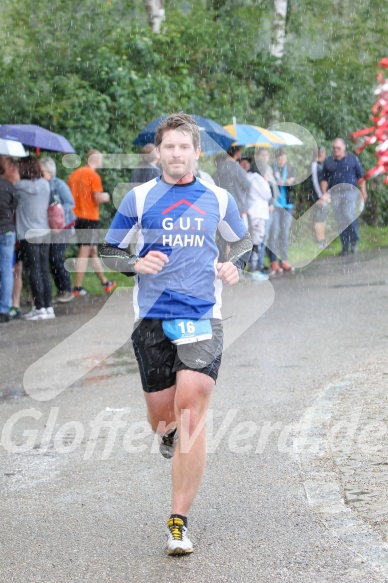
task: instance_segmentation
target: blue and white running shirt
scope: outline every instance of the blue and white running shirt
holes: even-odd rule
[[[129,191],[120,204],[106,237],[106,242],[126,250],[136,231],[138,235],[136,254],[143,258],[151,249],[168,254],[169,260],[160,272],[154,275],[135,275],[134,304],[136,320],[143,318],[188,318],[192,319],[209,318],[220,318],[222,282],[217,277],[218,250],[215,239],[217,229],[226,241],[235,242],[242,238],[247,230],[239,214],[236,203],[231,194],[225,190],[196,178],[191,183],[184,185],[170,185],[159,177]]]

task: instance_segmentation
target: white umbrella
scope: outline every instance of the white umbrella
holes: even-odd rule
[[[283,139],[284,143],[284,145],[292,146],[299,145],[303,145],[303,142],[298,138],[292,134],[285,132],[271,129],[271,132],[276,135]]]
[[[17,141],[4,139],[0,138],[0,155],[6,155],[14,157],[24,157],[28,155],[21,143]]]

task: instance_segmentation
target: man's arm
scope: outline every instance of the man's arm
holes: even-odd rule
[[[104,265],[110,270],[122,273],[128,277],[137,274],[134,268],[139,259],[138,255],[129,255],[126,251],[106,242],[105,241],[99,252],[99,255]]]
[[[356,165],[356,176],[358,180],[358,184],[361,190],[361,194],[364,201],[364,203],[367,199],[366,182],[364,178],[364,174],[362,166],[358,157],[356,156],[355,155]]]
[[[249,231],[247,231],[243,238],[235,242],[229,244],[230,246],[230,250],[228,256],[228,261],[232,263],[239,269],[244,269],[250,257],[253,245]]]
[[[288,172],[288,176],[286,180],[286,186],[290,186],[294,185],[295,181],[295,172],[293,167],[288,165],[287,166]]]
[[[227,262],[222,263],[218,263],[216,267],[218,272],[217,278],[222,280],[226,285],[233,285],[239,282],[239,270],[244,268],[249,259],[252,248],[252,243],[249,232],[247,231],[243,238],[233,243],[230,243],[230,249]]]
[[[318,178],[318,169],[317,162],[313,161],[311,168],[311,176],[314,190],[318,199],[322,198],[322,192]]]
[[[361,190],[361,194],[364,201],[364,202],[366,201],[368,196],[367,194],[366,187],[366,182],[363,178],[358,181],[358,184]]]
[[[130,255],[124,250],[105,242],[99,252],[100,257],[104,265],[110,270],[119,272],[129,277],[138,274],[155,274],[161,271],[165,265],[169,260],[166,254],[159,251],[150,251],[142,258],[136,255]]]
[[[249,232],[240,215],[235,201],[232,195],[226,191],[227,202],[224,214],[218,225],[218,231],[225,241],[229,244],[230,248],[228,256],[228,262],[243,270],[249,258],[252,247],[252,242]]]

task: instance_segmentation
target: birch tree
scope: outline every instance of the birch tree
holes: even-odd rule
[[[286,36],[286,21],[288,5],[288,0],[274,0],[274,16],[272,32],[272,41],[270,51],[273,56],[280,62],[281,62],[283,55]]]
[[[157,34],[160,33],[161,25],[165,20],[165,15],[164,0],[144,0],[147,12],[148,22],[151,27],[152,31]]]

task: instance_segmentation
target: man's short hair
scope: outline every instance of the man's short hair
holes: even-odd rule
[[[333,146],[334,142],[338,141],[342,143],[342,144],[345,148],[345,149],[347,148],[346,143],[344,139],[340,137],[337,137],[332,140],[332,144]]]
[[[90,156],[94,155],[98,155],[97,154],[102,156],[101,152],[97,149],[92,149],[87,152],[86,156],[87,160]]]
[[[284,155],[288,155],[287,154],[286,150],[282,148],[278,148],[275,152],[275,158],[278,158]]]
[[[56,177],[56,164],[54,160],[50,157],[45,157],[40,160],[40,164],[43,169],[47,171],[52,177]]]
[[[99,167],[103,156],[101,152],[97,149],[92,149],[87,152],[86,157],[87,164],[90,166],[93,165],[93,166],[97,163],[96,167]]]
[[[143,161],[147,162],[151,162],[156,161],[157,157],[155,149],[155,145],[150,143],[141,148],[141,152]]]
[[[200,134],[198,125],[193,117],[183,112],[178,112],[170,115],[160,122],[155,134],[155,145],[158,147],[162,143],[164,132],[171,130],[178,130],[182,132],[191,134],[194,148],[197,149],[200,145]]]

